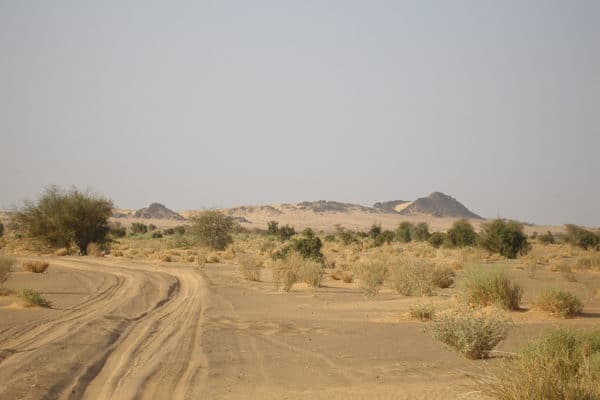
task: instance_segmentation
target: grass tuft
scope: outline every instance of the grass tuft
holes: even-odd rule
[[[30,289],[25,288],[18,291],[16,296],[27,306],[35,306],[44,307],[48,308],[51,307],[51,302],[44,298],[41,293]]]
[[[37,273],[44,273],[47,269],[49,267],[49,263],[48,262],[40,261],[27,261],[22,264],[23,268],[30,272]]]
[[[583,309],[583,305],[579,298],[568,292],[557,289],[548,289],[537,297],[535,303],[535,307],[543,311],[548,312],[554,316],[564,318],[571,316],[575,314],[581,313]]]
[[[261,273],[263,266],[263,262],[261,258],[253,254],[241,254],[239,257],[239,268],[242,275],[246,280],[253,281],[260,281],[261,277]]]
[[[433,319],[435,315],[435,309],[433,305],[429,304],[424,304],[421,303],[410,306],[409,310],[409,314],[411,318],[418,319],[422,321],[428,321]]]
[[[522,288],[511,279],[506,269],[500,266],[476,265],[466,269],[463,275],[461,296],[464,302],[471,307],[483,307],[493,305],[509,310],[518,310],[523,293]]]

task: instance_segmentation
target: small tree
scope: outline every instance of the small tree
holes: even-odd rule
[[[277,235],[279,230],[278,223],[277,221],[269,221],[267,225],[267,233],[271,235]]]
[[[515,221],[506,221],[501,219],[497,219],[493,221],[485,224],[484,223],[480,237],[481,245],[488,250],[494,252],[498,253],[503,256],[510,259],[516,258],[520,254],[526,253],[530,246],[524,233],[522,224]]]
[[[381,225],[377,224],[372,224],[368,233],[369,237],[372,239],[376,239],[382,232]]]
[[[409,222],[405,221],[400,224],[396,230],[396,238],[399,242],[406,243],[410,242],[412,238],[411,237],[411,232],[414,228],[413,224]]]
[[[411,240],[420,241],[426,241],[429,239],[430,235],[428,224],[424,222],[420,222],[413,226],[411,231],[410,232],[410,236]]]
[[[137,222],[135,222],[131,224],[130,229],[131,233],[134,234],[144,234],[148,232],[148,226],[147,226],[143,223]]]
[[[471,246],[475,244],[477,239],[477,234],[469,221],[465,219],[461,219],[454,222],[452,228],[447,232],[447,236],[448,242],[451,247],[460,247]]]
[[[555,239],[554,236],[551,231],[547,231],[547,233],[539,235],[538,234],[538,239],[540,243],[545,244],[553,244],[555,243]]]
[[[567,232],[567,238],[568,242],[572,244],[580,247],[584,249],[595,248],[599,247],[600,241],[600,236],[586,229],[576,225],[568,224],[565,225]]]
[[[277,236],[278,234],[280,240],[283,242],[288,240],[296,234],[294,227],[290,226],[286,224],[286,225],[282,226],[278,229]]]
[[[225,215],[222,212],[214,210],[208,210],[210,211],[205,211],[192,219],[191,234],[196,235],[202,245],[219,250],[223,250],[227,245],[233,241],[232,234],[234,227],[234,222],[232,218]]]
[[[428,240],[429,243],[436,248],[438,248],[442,246],[447,240],[447,234],[443,232],[433,232],[430,236]]]
[[[81,254],[86,254],[88,243],[103,243],[109,230],[108,220],[112,213],[112,202],[104,197],[89,193],[82,193],[75,189],[68,191],[63,191],[54,186],[46,189],[44,193],[37,202],[26,201],[22,209],[15,214],[14,220],[21,232],[30,237],[44,242],[53,247],[68,247],[74,243],[79,249]]]

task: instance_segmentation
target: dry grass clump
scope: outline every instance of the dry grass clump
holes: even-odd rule
[[[251,281],[260,281],[261,277],[261,273],[263,266],[263,260],[259,257],[253,254],[241,254],[239,257],[239,269],[244,279]]]
[[[8,280],[12,272],[12,267],[16,261],[14,258],[5,256],[0,254],[0,288],[2,288],[4,283]],[[4,293],[3,289],[0,293]]]
[[[199,253],[196,259],[196,264],[199,269],[203,269],[205,266],[207,262],[206,254],[202,253]]]
[[[17,292],[17,297],[23,302],[25,306],[51,307],[51,303],[46,299],[38,292],[31,289],[22,289]]]
[[[574,266],[575,269],[584,270],[596,270],[600,271],[600,252],[595,254],[590,254],[589,256],[585,256],[578,258]]]
[[[337,280],[341,280],[346,283],[352,283],[354,279],[354,274],[350,271],[346,271],[338,269],[335,270],[330,272],[329,275],[332,279]]]
[[[567,281],[570,282],[577,282],[577,277],[575,273],[572,269],[570,265],[564,263],[557,266],[559,274]]]
[[[103,252],[101,246],[97,243],[92,242],[87,245],[87,255],[97,257],[101,257],[103,256]]]
[[[350,271],[343,271],[342,276],[342,281],[345,283],[352,283],[354,280],[354,274]]]
[[[422,321],[426,321],[434,319],[435,314],[435,309],[433,305],[429,304],[424,304],[421,303],[410,306],[409,311],[409,315],[411,318],[418,319]]]
[[[381,288],[385,280],[389,270],[388,267],[388,263],[386,259],[382,257],[374,257],[374,258],[361,261],[354,266],[354,274],[359,280],[359,287],[367,298],[374,298]]]
[[[172,262],[173,260],[172,256],[169,254],[164,254],[160,256],[160,261],[165,262]]]
[[[448,288],[454,283],[454,279],[456,275],[453,269],[449,267],[445,266],[436,266],[432,271],[431,279],[433,284],[439,288]]]
[[[592,331],[576,331],[563,328],[556,328],[547,332],[539,339],[528,344],[520,350],[513,360],[502,363],[496,370],[494,376],[482,382],[482,389],[489,394],[499,400],[563,399],[568,400],[595,400],[600,399],[600,329],[596,329]]]
[[[431,328],[431,332],[434,338],[440,341],[469,359],[479,359],[486,358],[491,350],[499,343],[506,338],[509,328],[511,324],[509,320],[502,316],[478,313],[468,310],[459,310],[453,313],[444,314],[436,317]]]
[[[69,250],[66,248],[63,248],[56,250],[54,254],[56,256],[67,256],[69,254]]]
[[[535,301],[535,307],[543,311],[548,312],[557,317],[565,318],[582,312],[583,308],[583,303],[574,295],[568,292],[557,289],[548,289],[538,296]]]
[[[49,266],[49,262],[39,261],[24,261],[22,265],[23,268],[30,272],[37,273],[44,273]]]
[[[430,296],[434,294],[434,286],[432,278],[433,270],[433,266],[420,259],[404,257],[398,257],[391,261],[389,269],[389,280],[392,288],[400,294],[407,296]]]
[[[306,259],[296,252],[291,252],[283,259],[276,260],[273,270],[273,277],[276,290],[280,288],[287,292],[290,291],[294,284],[299,281],[303,281],[312,287],[320,287],[324,276],[324,273],[322,264],[313,260]]]
[[[472,307],[478,306],[482,307],[493,305],[509,310],[518,310],[523,293],[522,288],[511,279],[506,269],[500,266],[482,265],[475,265],[464,271],[460,296],[466,304]]]

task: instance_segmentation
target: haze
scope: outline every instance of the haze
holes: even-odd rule
[[[34,198],[45,185],[89,187],[112,198],[119,207],[138,208],[159,200],[174,210],[324,199],[366,204],[393,199],[414,199],[438,189],[455,197],[475,212],[486,217],[500,216],[538,223],[600,225],[600,198],[598,152],[600,148],[600,2],[590,1],[462,1],[448,2],[344,1],[178,2],[0,1],[0,130],[2,149],[0,160],[0,207],[8,208],[26,198]]]

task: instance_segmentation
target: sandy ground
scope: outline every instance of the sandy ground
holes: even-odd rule
[[[290,293],[275,292],[269,274],[265,272],[263,282],[243,282],[234,266],[209,264],[201,271],[189,265],[166,264],[86,257],[46,258],[52,264],[45,275],[16,271],[6,285],[12,288],[28,287],[41,291],[53,304],[53,309],[21,308],[13,297],[0,297],[0,399],[446,399],[485,399],[474,383],[499,361],[468,361],[432,339],[424,329],[428,324],[402,318],[410,305],[424,300],[399,296],[385,289],[375,300],[366,300],[353,285],[327,279],[323,288],[313,289],[298,284]],[[512,314],[517,325],[498,350],[509,352],[547,327],[559,324],[587,327],[597,325],[600,320],[600,302],[585,296],[600,283],[600,273],[578,275],[578,282],[566,282],[556,273],[541,270],[534,279],[527,278],[525,272],[514,270],[515,277],[526,287],[525,309],[530,298],[543,287],[556,286],[568,288],[586,300],[586,315],[562,322],[531,310]],[[451,303],[452,288],[424,301],[441,305]]]

